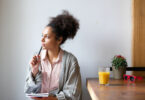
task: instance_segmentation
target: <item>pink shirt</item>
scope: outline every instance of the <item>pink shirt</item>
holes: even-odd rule
[[[42,73],[42,82],[41,93],[48,93],[50,91],[57,89],[59,85],[59,78],[61,66],[62,60],[63,50],[60,50],[59,54],[57,58],[52,64],[52,66],[48,59],[46,53],[47,55],[47,50],[44,50],[44,48],[41,52],[41,57]]]

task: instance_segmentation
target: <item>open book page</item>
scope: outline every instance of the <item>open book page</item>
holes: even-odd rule
[[[31,94],[26,94],[26,97],[48,97],[49,95],[49,93],[29,93]]]

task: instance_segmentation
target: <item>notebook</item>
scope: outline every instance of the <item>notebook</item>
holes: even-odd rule
[[[31,94],[26,94],[26,97],[48,97],[49,95],[49,93],[29,93]]]

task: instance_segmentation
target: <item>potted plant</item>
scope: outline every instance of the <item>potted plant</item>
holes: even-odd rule
[[[112,63],[112,67],[113,75],[114,79],[122,79],[124,74],[126,73],[127,62],[125,58],[124,57],[120,55],[117,55],[113,57]]]

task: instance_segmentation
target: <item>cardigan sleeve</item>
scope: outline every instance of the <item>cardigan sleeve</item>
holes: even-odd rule
[[[81,100],[82,92],[81,81],[80,68],[76,59],[75,61],[71,66],[70,72],[69,72],[67,81],[66,82],[63,87],[63,90],[61,91],[57,94],[56,95],[57,99],[60,100]]]
[[[30,66],[29,65],[29,69],[27,77],[26,77],[24,91],[26,93],[39,93],[41,89],[41,71],[38,72],[35,77],[33,77]]]

